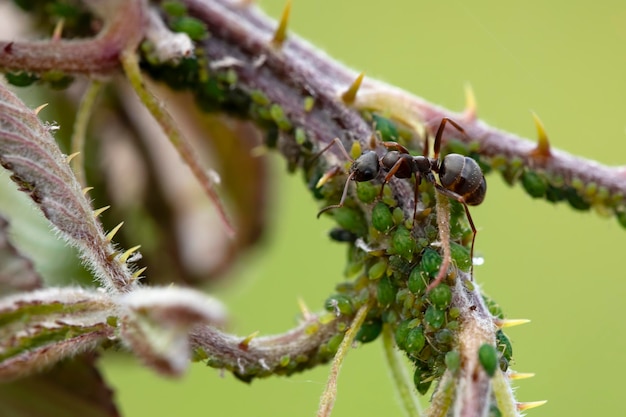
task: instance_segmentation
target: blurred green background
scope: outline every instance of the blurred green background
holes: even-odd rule
[[[452,109],[461,110],[464,103],[463,85],[469,81],[477,95],[479,116],[493,126],[531,138],[536,136],[529,110],[542,117],[553,146],[612,166],[626,163],[626,3],[622,1],[587,2],[545,1],[449,1],[389,0],[383,3],[351,0],[294,0],[290,29],[348,65]],[[514,345],[514,370],[537,373],[536,378],[518,383],[517,397],[522,401],[549,399],[548,405],[528,413],[532,416],[563,416],[616,415],[623,408],[622,373],[626,372],[626,327],[623,323],[626,288],[621,260],[625,253],[626,233],[614,220],[531,199],[519,188],[509,189],[498,176],[490,176],[486,202],[471,211],[479,230],[475,251],[485,257],[485,265],[476,268],[476,280],[501,304],[509,318],[532,318],[532,324],[508,331]],[[346,248],[326,238],[331,222],[314,218],[318,209],[297,177],[288,177],[283,171],[283,163],[277,157],[272,239],[215,293],[228,304],[233,318],[232,330],[243,335],[259,329],[263,335],[290,329],[298,312],[296,301],[299,296],[316,310],[342,277]],[[254,381],[250,386],[197,363],[182,380],[165,380],[140,367],[133,358],[106,357],[106,376],[115,388],[125,416],[314,416],[329,367],[293,377]],[[334,417],[402,415],[391,386],[379,342],[351,351],[342,371]],[[271,15],[279,16],[284,0],[263,0],[259,5]]]

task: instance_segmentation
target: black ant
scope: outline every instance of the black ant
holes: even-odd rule
[[[433,157],[428,157],[428,137],[426,137],[423,155],[413,157],[406,148],[395,142],[382,142],[388,150],[380,159],[374,151],[365,151],[356,160],[352,160],[337,137],[331,143],[319,152],[318,156],[327,150],[337,142],[340,146],[342,151],[352,162],[340,202],[323,208],[317,216],[329,210],[342,207],[345,201],[350,181],[364,182],[375,179],[381,170],[386,173],[380,193],[382,195],[384,185],[390,181],[392,177],[403,178],[409,178],[415,175],[415,183],[414,194],[415,198],[414,215],[414,222],[416,217],[420,184],[422,178],[433,184],[436,190],[442,194],[457,201],[463,205],[469,223],[473,233],[470,256],[473,276],[473,256],[475,237],[477,232],[467,205],[478,205],[483,201],[486,194],[486,181],[479,165],[474,159],[458,154],[448,154],[443,159],[439,158],[442,136],[448,122],[460,132],[465,134],[464,129],[452,119],[442,118],[435,136]],[[438,183],[434,174],[438,174]]]

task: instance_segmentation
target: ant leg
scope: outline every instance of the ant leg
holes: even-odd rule
[[[450,118],[444,117],[441,121],[438,128],[435,138],[434,147],[434,158],[438,160],[441,143],[441,141],[445,127],[448,122],[458,130],[458,131],[467,136],[465,131],[460,125]]]
[[[343,154],[349,161],[354,162],[345,148],[339,138],[335,137],[332,141],[316,154],[308,161],[309,166],[311,164],[324,153],[330,149],[333,145],[338,144],[340,148],[340,150]]]
[[[389,142],[382,142],[382,145],[389,150],[394,150],[404,154],[410,154],[409,150],[408,149],[396,142],[392,142],[388,141]]]
[[[342,196],[339,203],[335,205],[331,205],[324,208],[318,212],[317,217],[318,218],[325,212],[332,209],[343,207],[347,193],[350,181],[352,180],[355,174],[353,171],[348,177],[345,184]]]
[[[415,178],[414,199],[414,204],[413,223],[413,227],[415,227],[417,209],[419,198],[419,187],[421,183],[421,176],[418,170],[415,173]]]
[[[387,184],[390,180],[398,171],[401,168],[408,162],[405,158],[399,158],[395,163],[391,169],[390,169],[386,175],[382,184],[381,189],[379,193],[379,198],[381,198],[383,194],[385,184]]]

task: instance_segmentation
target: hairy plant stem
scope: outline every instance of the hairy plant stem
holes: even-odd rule
[[[385,324],[382,331],[383,347],[386,359],[390,370],[395,387],[407,417],[418,417],[422,415],[423,411],[416,394],[413,383],[407,374],[406,367],[401,361],[400,355],[395,344],[393,333],[390,325]]]
[[[329,417],[332,411],[336,399],[337,391],[337,382],[342,364],[344,359],[352,345],[359,330],[364,322],[368,312],[371,308],[371,304],[364,304],[358,311],[345,334],[333,361],[326,387],[320,399],[320,404],[317,415],[319,417]]]

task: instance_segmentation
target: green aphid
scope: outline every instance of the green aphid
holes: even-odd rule
[[[393,216],[389,208],[385,203],[379,202],[374,207],[372,213],[372,224],[375,229],[381,232],[386,232],[392,228],[394,224]],[[363,182],[358,184],[364,184]]]
[[[373,341],[378,338],[382,330],[382,320],[372,320],[370,321],[366,321],[361,327],[357,333],[356,340],[364,343],[368,343]]]
[[[432,380],[427,380],[427,374],[419,367],[417,367],[414,374],[414,383],[417,390],[421,395],[425,395],[428,391],[431,385]]]
[[[492,299],[483,294],[482,297],[489,310],[489,311],[493,317],[497,318],[502,319],[504,318],[504,314],[499,304],[498,304]]]
[[[403,210],[399,207],[397,207],[393,210],[392,215],[393,219],[395,224],[398,225],[403,223],[404,221],[404,214]]]
[[[422,327],[418,326],[409,330],[407,334],[406,340],[405,351],[415,356],[419,354],[426,344],[426,338]]]
[[[325,309],[330,312],[336,313],[340,313],[343,315],[351,315],[355,312],[350,298],[344,295],[337,294],[328,298],[325,302]]]
[[[41,81],[46,83],[53,89],[62,90],[68,88],[75,78],[60,71],[56,70],[50,70],[41,75]]]
[[[9,72],[4,74],[5,78],[9,84],[18,87],[26,87],[31,85],[39,80],[39,76],[23,71],[18,72]]]
[[[412,320],[405,320],[400,323],[397,327],[394,334],[395,340],[397,345],[399,349],[406,351],[407,342],[407,338],[410,331],[412,327]]]
[[[358,210],[347,207],[346,206],[335,209],[332,214],[337,223],[344,229],[356,234],[358,236],[365,236],[367,229],[367,225],[363,216],[362,212],[358,211]]]
[[[379,132],[382,140],[385,141],[397,141],[399,136],[397,128],[395,124],[389,119],[373,113],[372,117],[374,121],[375,125],[375,129]]]
[[[284,131],[288,131],[292,129],[293,125],[286,116],[283,109],[280,105],[276,104],[272,104],[270,107],[270,114],[272,118],[279,128]]]
[[[495,373],[498,368],[499,364],[498,354],[495,347],[490,344],[485,343],[479,348],[478,355],[479,361],[485,371],[489,377],[494,377]]]
[[[451,153],[464,155],[468,155],[469,153],[469,149],[468,145],[464,142],[457,139],[452,138],[447,142],[446,147],[446,153]]]
[[[452,297],[452,292],[449,286],[443,283],[438,285],[429,292],[428,297],[433,305],[441,309],[447,308],[450,304]]]
[[[416,244],[415,240],[411,236],[411,231],[402,225],[397,228],[392,237],[392,246],[395,252],[403,257],[408,260],[412,259],[414,253],[416,248]]]
[[[450,351],[446,353],[444,360],[445,366],[446,364],[447,369],[454,373],[458,371],[460,368],[461,361],[459,352],[455,351]]]
[[[379,280],[377,288],[377,297],[379,304],[383,306],[387,306],[394,302],[396,297],[397,288],[390,280],[387,275]]]
[[[362,202],[367,203],[371,203],[375,201],[379,193],[380,188],[375,186],[369,180],[364,182],[356,182],[356,188],[357,196]]]
[[[313,109],[315,102],[315,98],[311,96],[307,96],[304,100],[304,104],[303,104],[305,112],[309,112]]]
[[[261,106],[266,106],[271,103],[270,102],[269,98],[260,90],[251,90],[249,94],[252,101],[253,102]]]
[[[428,276],[423,273],[422,269],[419,265],[414,267],[409,276],[408,282],[408,286],[409,290],[415,294],[420,294],[424,292],[430,280]]]
[[[445,321],[445,312],[439,309],[433,305],[430,305],[427,309],[424,315],[424,320],[430,327],[434,329],[438,329],[442,327]]]
[[[470,250],[466,247],[459,244],[455,242],[450,242],[451,256],[457,267],[464,271],[469,271],[472,263],[470,257]]]
[[[554,202],[558,202],[564,200],[566,197],[564,192],[561,188],[548,184],[546,191],[546,199],[549,201]]]
[[[530,196],[534,198],[541,198],[545,196],[547,190],[548,184],[545,178],[535,172],[531,171],[525,171],[521,176],[521,182],[523,187]]]
[[[186,16],[182,16],[172,20],[170,26],[173,31],[187,34],[191,39],[195,41],[199,41],[204,39],[208,37],[208,30],[206,24],[202,21],[198,19],[192,17]]]
[[[387,258],[383,257],[370,267],[368,271],[368,277],[372,280],[376,280],[381,278],[385,273],[387,269],[388,265]]]
[[[509,339],[506,335],[501,329],[496,332],[496,342],[498,350],[507,361],[511,361],[513,353],[512,349],[512,345]]]
[[[582,196],[572,187],[566,187],[564,191],[567,199],[571,207],[578,210],[588,210],[591,206],[591,204],[585,200],[583,196]]]
[[[164,1],[161,3],[161,7],[165,13],[172,17],[181,17],[187,14],[187,6],[179,1]]]
[[[304,129],[303,129],[299,127],[295,129],[294,134],[294,138],[296,143],[301,146],[305,144],[307,140],[307,137]]]
[[[435,335],[435,341],[439,344],[438,349],[446,351],[445,350],[449,349],[452,345],[454,341],[454,334],[449,328],[445,328],[438,331]]]
[[[422,271],[429,276],[434,277],[438,272],[441,266],[442,260],[441,255],[435,250],[431,248],[426,248],[423,253],[419,264]]]

